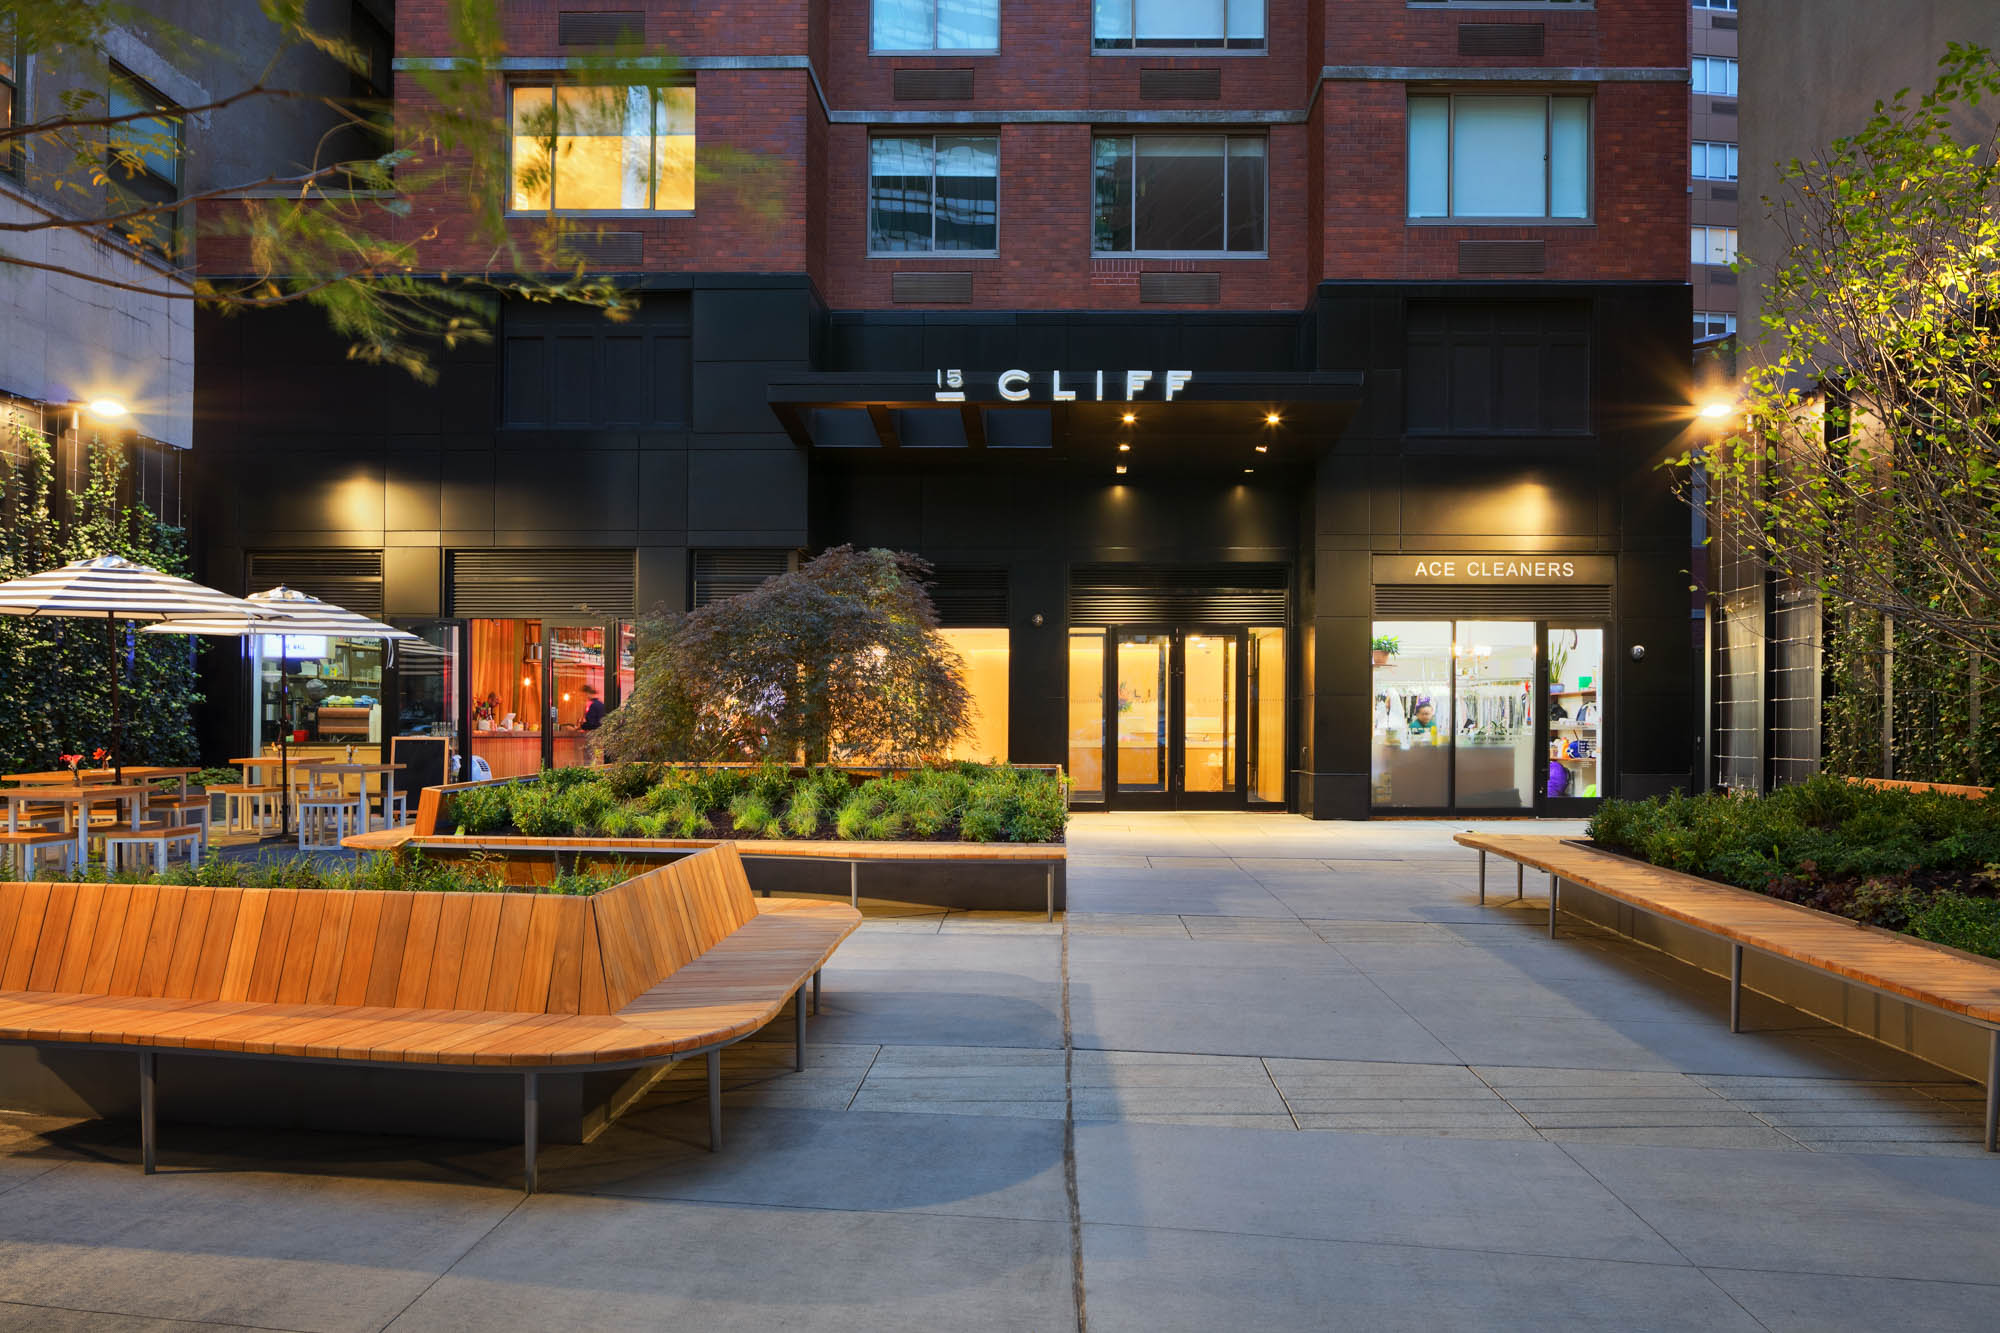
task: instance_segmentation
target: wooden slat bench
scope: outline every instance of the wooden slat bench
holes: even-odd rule
[[[1569,839],[1550,836],[1462,833],[1454,841],[1478,852],[1480,902],[1486,897],[1486,857],[1490,853],[1517,864],[1517,898],[1521,867],[1533,867],[1549,875],[1549,934],[1554,938],[1562,883],[1567,881],[1625,905],[1726,941],[1730,946],[1730,1031],[1741,1031],[1742,960],[1745,948],[1811,968],[1909,1003],[1949,1014],[1988,1030],[1988,1062],[1984,1132],[1987,1151],[2000,1150],[2000,965],[1908,937],[1866,927],[1830,914],[1577,844]]]
[[[0,884],[0,1043],[135,1051],[139,1062],[142,1156],[148,1173],[156,1161],[155,1071],[158,1051],[519,1075],[523,1083],[525,1188],[535,1189],[539,1075],[631,1068],[705,1055],[711,1149],[720,1145],[720,1050],[757,1032],[794,999],[798,1066],[803,1068],[807,983],[817,1009],[820,969],[861,918],[845,904],[753,897],[735,848],[725,843],[587,898],[525,893],[409,893],[42,882]]]

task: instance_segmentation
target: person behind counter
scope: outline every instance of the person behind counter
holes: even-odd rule
[[[600,726],[606,710],[594,686],[584,683],[580,688],[589,701],[579,722],[579,730],[592,731]]]
[[[1420,733],[1434,733],[1436,729],[1435,711],[1431,702],[1427,699],[1421,701],[1412,713],[1409,720],[1409,729],[1413,735]],[[1431,738],[1426,734],[1425,739]]]

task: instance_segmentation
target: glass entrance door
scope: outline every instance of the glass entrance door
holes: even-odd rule
[[[544,696],[548,700],[543,763],[553,767],[581,766],[590,762],[589,741],[608,707],[606,673],[606,626],[600,622],[547,625],[544,655],[548,676]]]
[[[1238,791],[1238,636],[1234,634],[1186,633],[1181,640],[1185,701],[1179,728],[1182,757],[1182,788],[1186,793],[1223,794]]]
[[[1170,795],[1171,761],[1170,730],[1173,700],[1172,633],[1116,632],[1115,689],[1111,730],[1115,738],[1115,783],[1119,794]]]
[[[1283,630],[1279,629],[1115,627],[1071,630],[1071,771],[1080,791],[1102,792],[1108,804],[1130,808],[1231,808],[1256,800],[1283,803],[1284,786],[1281,757],[1285,743]],[[1110,739],[1098,761],[1098,726],[1078,720],[1082,709],[1104,719],[1100,734]],[[1101,690],[1081,677],[1100,670]],[[1250,703],[1255,683],[1260,703],[1254,718]],[[1258,736],[1254,756],[1244,737]],[[1108,655],[1092,646],[1109,642]],[[1257,679],[1249,678],[1255,657]]]

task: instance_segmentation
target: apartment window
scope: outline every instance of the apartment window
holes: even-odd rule
[[[870,253],[946,252],[996,254],[997,248],[998,139],[994,137],[934,136],[881,136],[870,140],[869,245]]]
[[[1693,317],[1693,332],[1696,339],[1735,334],[1737,326],[1735,313],[1708,311],[1695,311]]]
[[[1261,136],[1215,135],[1100,136],[1094,140],[1094,211],[1093,252],[1103,254],[1263,254],[1266,246],[1266,140]]]
[[[1266,46],[1264,0],[1093,0],[1093,46],[1100,50],[1224,49],[1262,51]]]
[[[1692,146],[1691,173],[1694,178],[1733,181],[1738,179],[1738,144],[1709,141],[1695,141]]]
[[[1725,266],[1736,262],[1738,250],[1738,230],[1734,227],[1696,225],[1691,228],[1691,260],[1694,264]]]
[[[1409,215],[1414,218],[1585,218],[1589,215],[1590,141],[1590,101],[1584,97],[1459,94],[1412,96],[1408,103],[1408,173]]]
[[[1738,10],[1738,0],[1693,0],[1693,8],[1698,9],[1733,12]]]
[[[19,67],[14,55],[13,43],[10,38],[0,38],[0,130],[12,129],[15,125],[19,102]],[[0,172],[14,173],[19,169],[18,143],[10,142],[0,148]]]
[[[147,112],[173,113],[176,105],[123,68],[112,65],[105,110],[108,117],[137,117],[114,124],[106,131],[107,171],[114,209],[121,211],[149,204],[167,204],[178,200],[181,192],[181,163],[184,151],[182,118],[177,114],[141,115]],[[114,224],[114,230],[131,242],[166,256],[178,250],[177,213],[171,210],[147,214]]]
[[[692,86],[650,87],[560,85],[513,88],[511,206],[515,211],[570,213],[689,212],[695,207],[696,93]]]
[[[1738,95],[1738,61],[1734,58],[1698,56],[1691,60],[1691,77],[1692,91],[1698,94],[1732,97]]]
[[[871,18],[871,49],[878,52],[923,51],[997,51],[999,44],[999,0],[873,0]]]

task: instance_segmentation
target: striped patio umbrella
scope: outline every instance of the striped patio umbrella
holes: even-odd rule
[[[222,636],[281,635],[281,695],[279,736],[281,756],[281,833],[289,833],[289,654],[283,650],[289,636],[306,635],[394,640],[418,640],[417,636],[282,585],[241,599],[248,612],[165,622],[145,628],[147,633],[193,633]]]
[[[111,668],[111,751],[117,778],[122,782],[122,756],[119,715],[122,668],[119,658],[117,625],[122,621],[152,622],[163,625],[256,613],[246,601],[117,556],[104,555],[0,584],[0,614],[104,620]]]

